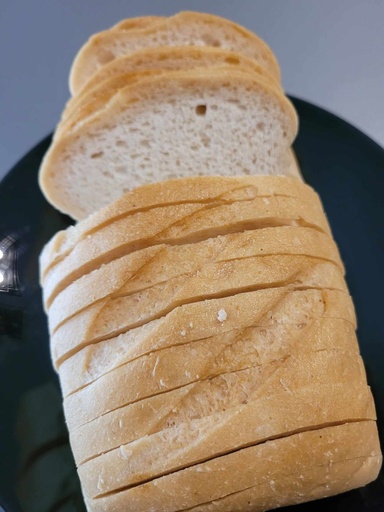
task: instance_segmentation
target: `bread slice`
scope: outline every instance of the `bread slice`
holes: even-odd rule
[[[161,207],[133,214],[104,227],[81,240],[69,254],[55,265],[45,277],[43,284],[44,288],[44,299],[48,308],[59,293],[77,279],[106,263],[131,252],[162,244],[174,245],[189,244],[227,234],[270,227],[293,226],[311,227],[325,233],[330,234],[329,226],[319,201],[308,204],[295,198],[281,197],[271,197],[270,199],[260,198],[221,205],[211,204],[186,204]]]
[[[57,233],[44,248],[40,257],[40,264],[41,280],[44,285],[44,278],[49,269],[71,252],[78,242],[105,226],[126,216],[145,211],[157,207],[188,203],[201,203],[202,205],[212,203],[220,203],[225,204],[260,197],[267,199],[271,196],[283,196],[300,198],[306,202],[319,203],[319,197],[311,187],[305,184],[284,176],[199,176],[158,182],[142,186],[129,191],[116,201],[77,224]]]
[[[88,496],[94,498],[113,491],[145,481],[236,450],[247,446],[294,433],[341,422],[376,419],[372,396],[368,388],[350,386],[344,383],[344,386],[308,386],[290,393],[286,391],[277,396],[272,392],[259,400],[251,396],[242,404],[219,413],[183,424],[134,441],[87,461],[78,468],[84,492]]]
[[[226,19],[213,15],[194,12],[182,12],[176,15],[154,24],[145,29],[122,31],[110,30],[93,35],[81,49],[74,60],[70,74],[70,89],[73,94],[77,94],[86,83],[101,67],[114,59],[148,47],[156,47],[160,45],[173,46],[203,46],[218,47],[243,54],[263,64],[266,69],[280,80],[280,70],[276,59],[270,48],[258,36],[242,27]]]
[[[54,142],[44,158],[39,175],[40,185],[47,198],[54,206],[78,220],[115,200],[130,188],[152,182],[174,178],[200,175],[267,174],[283,174],[288,164],[287,153],[297,133],[297,118],[293,107],[287,98],[261,81],[252,73],[211,69],[198,74],[196,70],[173,72],[148,78],[120,90],[103,110],[86,122],[73,133]]]
[[[381,457],[376,425],[372,420],[325,427],[291,435],[236,451],[150,481],[141,485],[98,499],[92,499],[86,496],[86,504],[90,512],[125,512],[126,510],[167,512],[188,509],[202,505],[209,509],[211,502],[219,500],[219,510],[255,510],[260,512],[285,505],[303,502],[339,493],[368,483],[377,477],[381,464]]]
[[[230,375],[226,373],[195,382],[127,405],[103,415],[77,428],[71,430],[71,444],[77,465],[95,456],[140,438],[185,422],[220,412],[224,406],[228,407],[241,403],[245,399],[244,390],[240,390],[237,394],[233,393],[236,375],[246,374],[248,372],[238,372]],[[198,351],[205,344],[204,348],[213,351],[220,351],[220,360],[230,360],[233,368],[232,359],[241,367],[241,358],[245,361],[251,355],[256,363],[261,365],[287,357],[287,353],[296,355],[323,350],[347,352],[351,355],[358,355],[359,351],[354,328],[348,321],[337,318],[318,318],[308,320],[306,324],[285,323],[268,327],[251,327],[238,331],[231,331],[227,333],[191,343],[189,349]],[[72,367],[74,380],[79,382],[79,377],[88,371],[72,363],[76,355],[62,363],[60,370],[60,377],[64,396],[70,385],[69,368]],[[362,373],[360,385],[356,380],[352,384],[361,386],[366,384]],[[108,371],[114,368],[104,364],[104,368]],[[101,363],[97,373],[103,375]],[[74,421],[68,417],[69,425]],[[231,384],[231,394],[227,384]],[[257,360],[256,352],[260,353]]]
[[[258,256],[287,255],[298,255],[321,259],[335,264],[344,275],[344,269],[336,245],[330,237],[311,228],[285,227],[268,228],[225,235],[192,244],[169,246],[158,246],[159,251],[154,254],[146,249],[129,254],[102,266],[76,280],[59,294],[48,308],[50,327],[53,332],[63,322],[99,300],[110,297],[115,298],[140,291],[173,278],[193,272],[199,272],[208,265],[220,262],[227,262],[241,258],[248,258]]]
[[[242,54],[223,49],[206,46],[183,46],[179,47],[171,46],[160,46],[158,47],[146,48],[118,58],[103,66],[94,74],[82,89],[80,93],[72,97],[68,104],[71,108],[92,91],[93,93],[96,87],[113,77],[142,70],[161,69],[165,70],[192,69],[200,67],[210,67],[220,65],[226,65],[249,69],[266,78],[269,82],[274,83],[276,87],[281,88],[280,82],[271,74],[267,70],[263,65],[258,63],[255,59],[249,58]],[[65,118],[67,112],[64,110],[63,117]]]
[[[313,341],[313,335],[306,335],[309,325],[321,319],[328,325],[326,320],[337,319],[341,321],[341,326],[336,322],[334,335],[342,349],[344,342],[344,335],[352,345],[356,344],[353,319],[346,310],[348,303],[342,295],[338,302],[335,297],[326,303],[320,301],[321,296],[320,292],[301,294],[297,292],[269,307],[269,319],[250,319],[250,314],[238,309],[237,306],[249,305],[251,294],[244,301],[244,296],[233,297],[230,303],[231,309],[227,307],[217,310],[216,317],[203,317],[199,324],[199,331],[195,333],[196,328],[193,322],[187,323],[181,315],[189,310],[184,307],[162,319],[153,321],[143,326],[129,331],[120,336],[95,344],[91,344],[64,361],[60,366],[60,379],[64,397],[94,381],[106,373],[141,356],[152,353],[154,364],[157,360],[157,350],[187,345],[193,343],[192,349],[205,343],[204,349],[209,351],[212,343],[214,352],[224,347],[224,354],[231,351],[231,347],[225,348],[229,342],[236,343],[238,353],[234,360],[241,356],[243,347],[247,354],[248,346],[254,338],[262,344],[257,349],[259,357],[265,344],[272,354],[282,356],[280,351],[291,345],[300,333],[308,337],[307,342]],[[219,311],[227,313],[226,321],[218,322]],[[332,342],[332,333],[325,330],[322,335]],[[242,339],[245,332],[251,338],[243,346]],[[280,346],[273,336],[280,333]],[[200,314],[205,312],[201,303]],[[206,336],[201,332],[205,325]],[[227,305],[221,300],[220,305]],[[349,327],[344,324],[348,321]]]
[[[345,292],[334,290],[295,290],[284,288],[279,288],[249,292],[226,298],[214,299],[178,307],[166,316],[158,320],[147,324],[136,330],[125,333],[116,341],[124,344],[128,341],[127,346],[136,357],[160,348],[207,337],[239,327],[239,310],[244,309],[244,317],[241,317],[245,325],[267,325],[274,321],[273,311],[277,309],[277,317],[281,308],[287,302],[293,307],[301,308],[300,315],[304,311],[308,316],[319,314],[326,317],[331,316],[347,319],[356,327],[356,320],[353,305],[350,298]],[[51,339],[51,352],[54,364],[57,368],[66,359],[92,342],[88,341],[79,342],[81,338],[58,337],[58,330]],[[219,321],[218,316],[222,309],[228,315],[224,322]],[[309,303],[314,312],[306,311]]]

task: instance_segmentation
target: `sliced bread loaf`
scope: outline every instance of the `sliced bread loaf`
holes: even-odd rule
[[[171,72],[146,79],[120,90],[103,110],[92,117],[73,133],[54,142],[45,157],[40,172],[40,185],[49,201],[62,211],[79,220],[115,200],[132,187],[173,178],[203,175],[283,174],[289,163],[286,156],[297,132],[297,118],[293,106],[283,95],[256,78],[254,74],[236,71],[208,70],[202,74],[192,71]]]

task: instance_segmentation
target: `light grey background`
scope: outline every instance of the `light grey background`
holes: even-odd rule
[[[215,13],[232,19],[255,31],[272,47],[281,65],[284,86],[288,92],[326,108],[348,120],[384,146],[384,0],[130,0],[0,0],[0,179],[22,155],[52,130],[68,97],[67,79],[70,66],[75,53],[91,34],[111,26],[122,18],[152,14],[170,15],[181,10],[197,10]]]

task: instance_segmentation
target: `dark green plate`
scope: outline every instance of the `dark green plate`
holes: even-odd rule
[[[56,376],[51,367],[48,346],[47,324],[41,305],[41,294],[38,281],[38,256],[42,247],[55,232],[68,226],[69,219],[55,211],[44,199],[37,185],[37,172],[42,158],[51,141],[48,137],[26,155],[13,169],[0,185],[0,247],[5,255],[0,260],[0,272],[5,276],[0,286],[0,503],[7,512],[36,510],[43,512],[48,490],[57,486],[59,504],[49,508],[49,512],[84,511],[75,478],[75,468],[73,464],[71,483],[66,470],[68,463],[63,457],[67,441],[65,431],[39,446],[38,453],[23,455],[15,433],[15,425],[21,414],[20,408],[36,407],[36,420],[46,417],[46,424],[57,411],[52,392],[46,399],[47,382],[57,386]],[[295,144],[295,149],[306,181],[318,191],[322,199],[347,269],[347,280],[357,310],[359,342],[378,409],[380,431],[382,436],[384,424],[384,150],[352,126],[329,113],[304,101],[293,99],[300,118],[300,134]],[[365,488],[324,500],[289,508],[290,511],[384,512],[384,481],[382,472],[378,480]],[[37,476],[29,504],[21,508],[18,495],[30,496],[26,490],[38,458],[49,451],[55,453],[50,472],[39,485]],[[33,429],[24,419],[20,435],[28,437]],[[33,388],[41,400],[35,405],[29,393]],[[56,418],[56,428],[60,430],[60,418]],[[35,421],[31,410],[29,421]],[[24,396],[24,406],[19,405]]]

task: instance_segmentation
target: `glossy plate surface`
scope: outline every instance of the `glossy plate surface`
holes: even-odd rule
[[[0,505],[8,512],[57,512],[84,511],[73,462],[68,454],[67,439],[60,410],[57,378],[51,366],[48,347],[47,323],[42,309],[38,275],[38,256],[42,247],[57,230],[67,227],[71,221],[53,209],[44,199],[37,185],[37,172],[42,158],[50,142],[48,137],[26,155],[7,176],[0,185],[0,280],[0,347]],[[384,431],[384,150],[349,124],[319,108],[301,100],[293,99],[300,118],[300,133],[294,147],[305,179],[320,194],[346,266],[348,284],[357,310],[359,342],[378,411],[381,439]],[[378,480],[365,488],[324,500],[286,509],[290,511],[384,512],[384,475],[383,470]],[[28,446],[21,446],[27,438],[39,444],[38,454],[28,455]],[[42,431],[41,425],[51,425],[48,433]],[[39,434],[48,436],[43,443],[37,439]],[[36,465],[37,457],[44,458],[44,463]],[[53,507],[46,503],[51,499],[57,504]],[[23,497],[24,505],[20,505],[19,495]],[[34,428],[39,432],[33,437]]]

